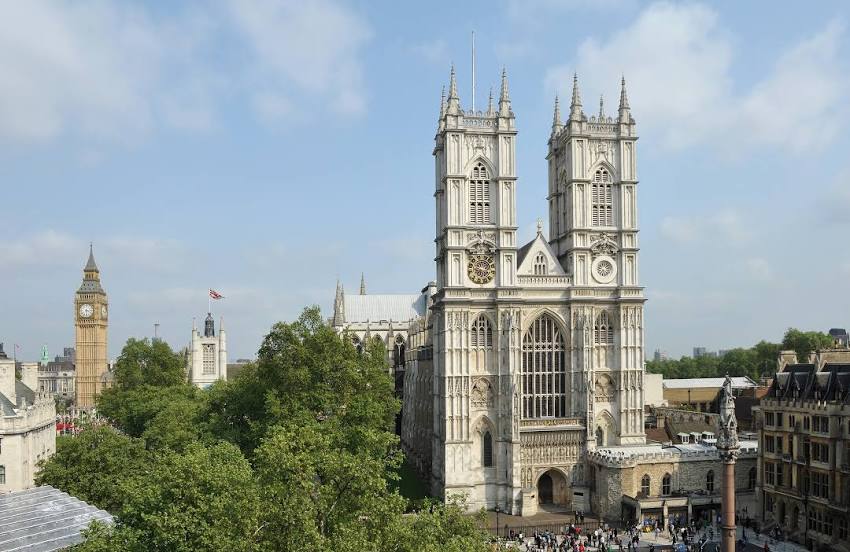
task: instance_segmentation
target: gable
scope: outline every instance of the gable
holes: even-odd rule
[[[551,275],[565,275],[565,273],[548,243],[544,239],[540,233],[533,240],[519,250],[519,266],[517,272],[518,275],[535,275],[535,265],[538,259],[545,260],[546,266],[546,274]]]

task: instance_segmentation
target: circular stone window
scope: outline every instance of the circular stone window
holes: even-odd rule
[[[604,284],[611,283],[616,276],[617,270],[615,262],[610,256],[599,256],[592,262],[591,269],[593,278],[598,282]]]

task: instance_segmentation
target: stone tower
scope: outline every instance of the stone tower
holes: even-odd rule
[[[101,391],[104,375],[108,368],[107,355],[108,299],[100,281],[99,271],[90,245],[90,253],[83,271],[83,281],[75,296],[76,384],[76,406],[81,409],[89,409],[95,406],[95,399]]]
[[[573,85],[569,117],[562,123],[557,99],[549,143],[548,166],[548,186],[550,245],[566,273],[571,276],[574,292],[571,332],[574,345],[572,364],[581,368],[588,389],[587,416],[588,442],[600,445],[636,444],[645,442],[643,418],[643,288],[638,285],[638,227],[637,223],[636,126],[630,112],[624,78],[622,82],[618,110],[616,117],[607,116],[601,96],[598,114],[588,117],[583,112],[577,76]]]
[[[205,320],[203,334],[199,333],[193,322],[192,338],[188,359],[189,379],[191,383],[200,388],[206,388],[219,379],[227,379],[227,356],[226,335],[223,325],[223,317],[220,321],[218,336],[216,334],[213,316],[209,312]]]

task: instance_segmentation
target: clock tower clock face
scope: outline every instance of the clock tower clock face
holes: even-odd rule
[[[101,316],[102,318],[106,318],[107,316],[107,308],[104,304],[102,307],[101,305]]]
[[[83,318],[87,318],[91,317],[94,312],[92,305],[88,304],[82,304],[79,309],[79,315]]]

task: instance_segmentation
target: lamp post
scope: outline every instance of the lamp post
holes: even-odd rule
[[[496,505],[495,509],[496,517],[496,525],[495,530],[496,528],[496,533],[497,539],[499,536],[499,514],[501,513],[501,509],[500,505]]]

